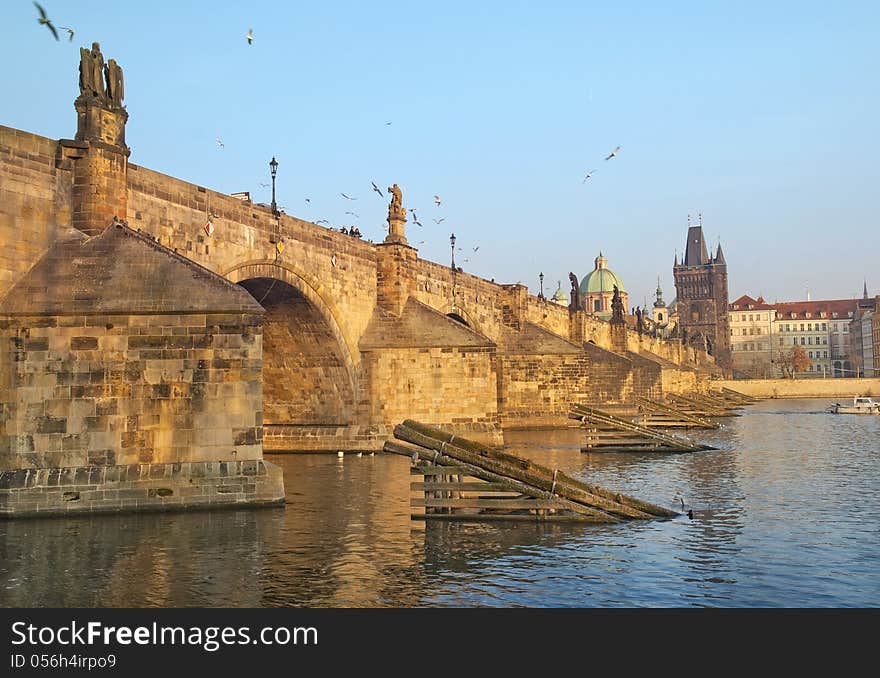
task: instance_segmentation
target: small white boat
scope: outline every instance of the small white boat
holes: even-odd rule
[[[880,401],[874,401],[871,397],[863,396],[855,396],[852,405],[843,405],[836,403],[830,406],[826,411],[830,413],[841,414],[871,414],[880,415]]]

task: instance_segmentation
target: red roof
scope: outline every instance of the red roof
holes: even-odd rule
[[[810,313],[810,318],[843,319],[852,318],[851,313],[855,312],[857,305],[861,300],[857,299],[825,300],[787,302],[768,304],[760,295],[757,300],[747,295],[743,295],[729,304],[729,310],[734,311],[765,310],[777,310],[777,320],[788,319],[807,319],[806,313]]]
[[[779,303],[774,305],[777,311],[777,319],[804,319],[809,312],[811,318],[844,319],[851,318],[857,304],[858,299],[842,299],[836,300],[804,301]]]
[[[729,304],[729,310],[739,311],[754,310],[769,310],[775,307],[766,303],[762,296],[759,296],[758,299],[754,299],[747,295],[742,295],[742,296]]]

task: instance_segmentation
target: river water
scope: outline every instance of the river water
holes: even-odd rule
[[[288,504],[284,509],[102,516],[0,522],[0,604],[4,607],[258,607],[281,606],[316,607],[880,607],[880,417],[825,414],[826,400],[767,400],[740,410],[742,416],[722,419],[723,429],[686,433],[719,449],[687,454],[581,453],[579,430],[511,432],[504,436],[508,450],[599,485],[674,508],[680,495],[695,516],[614,525],[425,523],[410,520],[409,459],[393,455],[278,455],[266,457],[284,468]]]

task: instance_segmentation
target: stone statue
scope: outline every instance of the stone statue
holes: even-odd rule
[[[122,101],[124,97],[123,73],[121,68],[114,59],[110,59],[104,69],[106,79],[108,104],[118,107],[122,107]]]
[[[579,285],[577,277],[573,272],[569,272],[569,279],[571,284],[570,303],[570,308],[577,311],[580,307],[579,290]]]
[[[393,219],[405,219],[406,211],[402,205],[402,191],[396,183],[387,189],[392,197],[389,205],[388,218],[390,222]]]
[[[610,322],[618,324],[622,324],[625,322],[624,317],[624,310],[618,287],[614,284],[613,291],[613,295],[611,303],[612,315]]]
[[[80,94],[91,97],[102,101],[106,101],[104,82],[104,62],[99,43],[93,41],[91,51],[84,48],[80,49],[81,56],[80,69]]]
[[[639,335],[643,334],[644,328],[642,313],[640,307],[637,307],[635,311],[636,323],[636,328]]]

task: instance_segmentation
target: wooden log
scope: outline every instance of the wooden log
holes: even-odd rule
[[[455,491],[462,492],[507,491],[506,487],[499,483],[494,483],[486,481],[476,481],[474,482],[410,482],[410,489],[416,491],[422,491],[434,489]]]
[[[506,498],[477,498],[449,499],[445,498],[435,499],[421,499],[415,498],[411,499],[411,506],[420,506],[442,508],[470,508],[508,510],[557,509],[565,509],[557,500],[551,500],[530,498],[526,499]]]
[[[486,522],[522,522],[526,521],[564,523],[599,523],[604,522],[585,515],[571,514],[547,513],[541,516],[536,513],[524,514],[512,514],[476,512],[472,513],[439,514],[429,515],[415,513],[411,514],[411,520],[427,521],[427,520],[450,521]]]
[[[433,451],[406,446],[394,441],[386,441],[383,447],[385,451],[410,457],[415,450],[425,462],[462,466],[467,469],[466,474],[503,485],[507,489],[538,498],[546,499],[554,498],[552,494],[537,487],[516,480],[475,465],[463,464],[461,461],[443,454],[438,454]],[[560,498],[565,504],[567,510],[593,517],[596,522],[604,522],[613,523],[622,522],[619,518],[609,512],[568,500],[564,497]],[[623,516],[630,518],[648,518],[652,516],[642,513]]]
[[[644,407],[649,409],[649,411],[662,413],[680,420],[691,422],[696,426],[717,429],[721,425],[704,418],[686,414],[677,409],[669,407],[656,401],[641,397],[635,399]]]
[[[645,438],[661,441],[670,447],[690,451],[698,451],[712,448],[686,439],[665,434],[617,417],[596,409],[574,403],[570,416],[593,423],[597,422],[606,426],[610,426],[621,430],[634,432]]]
[[[466,470],[461,467],[451,466],[412,466],[410,469],[410,473],[414,475],[435,476],[446,475],[451,472],[460,473]],[[466,471],[464,475],[467,476]]]
[[[643,519],[651,516],[672,517],[678,513],[642,500],[577,481],[563,473],[544,467],[527,460],[507,454],[465,439],[461,439],[429,426],[414,422],[420,429],[416,430],[406,425],[398,425],[394,431],[395,437],[445,453],[452,457],[491,471],[497,474],[522,481],[540,489],[553,492],[574,502],[599,509],[622,517]],[[507,460],[512,458],[517,463],[511,464]],[[464,449],[461,444],[467,444],[470,449]]]

